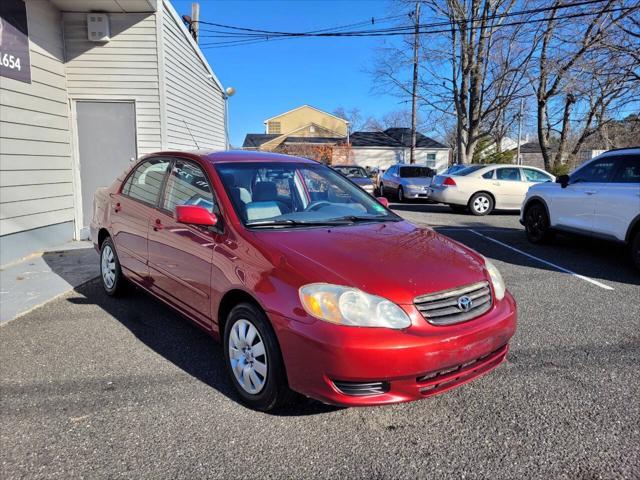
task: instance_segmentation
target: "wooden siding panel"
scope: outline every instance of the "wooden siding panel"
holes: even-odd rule
[[[68,209],[57,210],[6,219],[0,220],[0,232],[4,235],[10,234],[41,227],[45,225],[51,225],[75,220],[74,219],[74,208],[66,208]]]
[[[223,93],[212,78],[182,30],[182,26],[177,23],[169,11],[163,8],[163,36],[165,83],[166,92],[167,138],[168,148],[190,149],[195,147],[193,137],[195,138],[200,148],[224,149],[226,145]],[[187,123],[191,132],[184,127]]]
[[[4,235],[73,220],[73,197],[68,104],[64,62],[64,50],[60,12],[48,2],[37,0],[26,0],[30,37],[30,53],[32,82],[28,84],[4,78],[0,84],[0,202],[0,234]]]
[[[158,56],[156,40],[156,14],[109,14],[112,35],[109,42],[102,44],[90,43],[86,37],[86,18],[84,14],[64,13],[63,19],[67,57],[66,70],[70,97],[76,100],[90,99],[113,100],[135,100],[137,151],[139,155],[159,150],[162,148],[161,140],[160,104]]]

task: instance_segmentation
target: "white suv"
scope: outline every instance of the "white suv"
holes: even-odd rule
[[[630,244],[633,261],[640,269],[640,148],[629,148],[609,151],[582,165],[570,175],[559,176],[556,183],[544,183],[533,186],[528,191],[521,210],[520,222],[525,226],[527,237],[532,243],[541,243],[550,239],[554,231],[568,231]]]

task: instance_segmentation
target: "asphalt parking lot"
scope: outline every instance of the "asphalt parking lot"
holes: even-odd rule
[[[97,282],[89,283],[1,328],[0,473],[2,478],[393,478],[640,478],[640,276],[634,271],[622,248],[601,242],[561,237],[551,246],[530,246],[515,214],[496,214],[483,218],[453,213],[444,206],[417,204],[392,205],[397,212],[417,223],[426,224],[495,260],[519,305],[519,328],[506,363],[489,375],[440,396],[413,403],[382,407],[338,409],[311,401],[275,414],[255,413],[239,404],[222,369],[222,350],[203,333],[142,292],[132,292],[125,300],[106,297]]]

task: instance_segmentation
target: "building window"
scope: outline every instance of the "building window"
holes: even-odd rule
[[[268,133],[271,134],[280,134],[281,132],[281,123],[279,122],[268,122]]]
[[[436,166],[436,153],[427,153],[426,158],[426,166],[430,167],[431,168],[435,168]]]

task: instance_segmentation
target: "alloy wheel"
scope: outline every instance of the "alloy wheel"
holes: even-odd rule
[[[105,287],[110,290],[114,287],[116,279],[116,267],[115,258],[113,250],[110,245],[105,245],[102,251],[101,266],[101,273]]]
[[[252,323],[245,319],[239,319],[233,325],[229,336],[228,347],[228,353],[232,370],[236,380],[243,390],[250,394],[254,395],[259,393],[263,389],[267,379],[268,369],[267,357],[264,342],[258,330]]]
[[[473,205],[473,207],[475,211],[482,214],[488,211],[490,207],[490,201],[487,197],[483,196],[479,196],[474,200]]]

